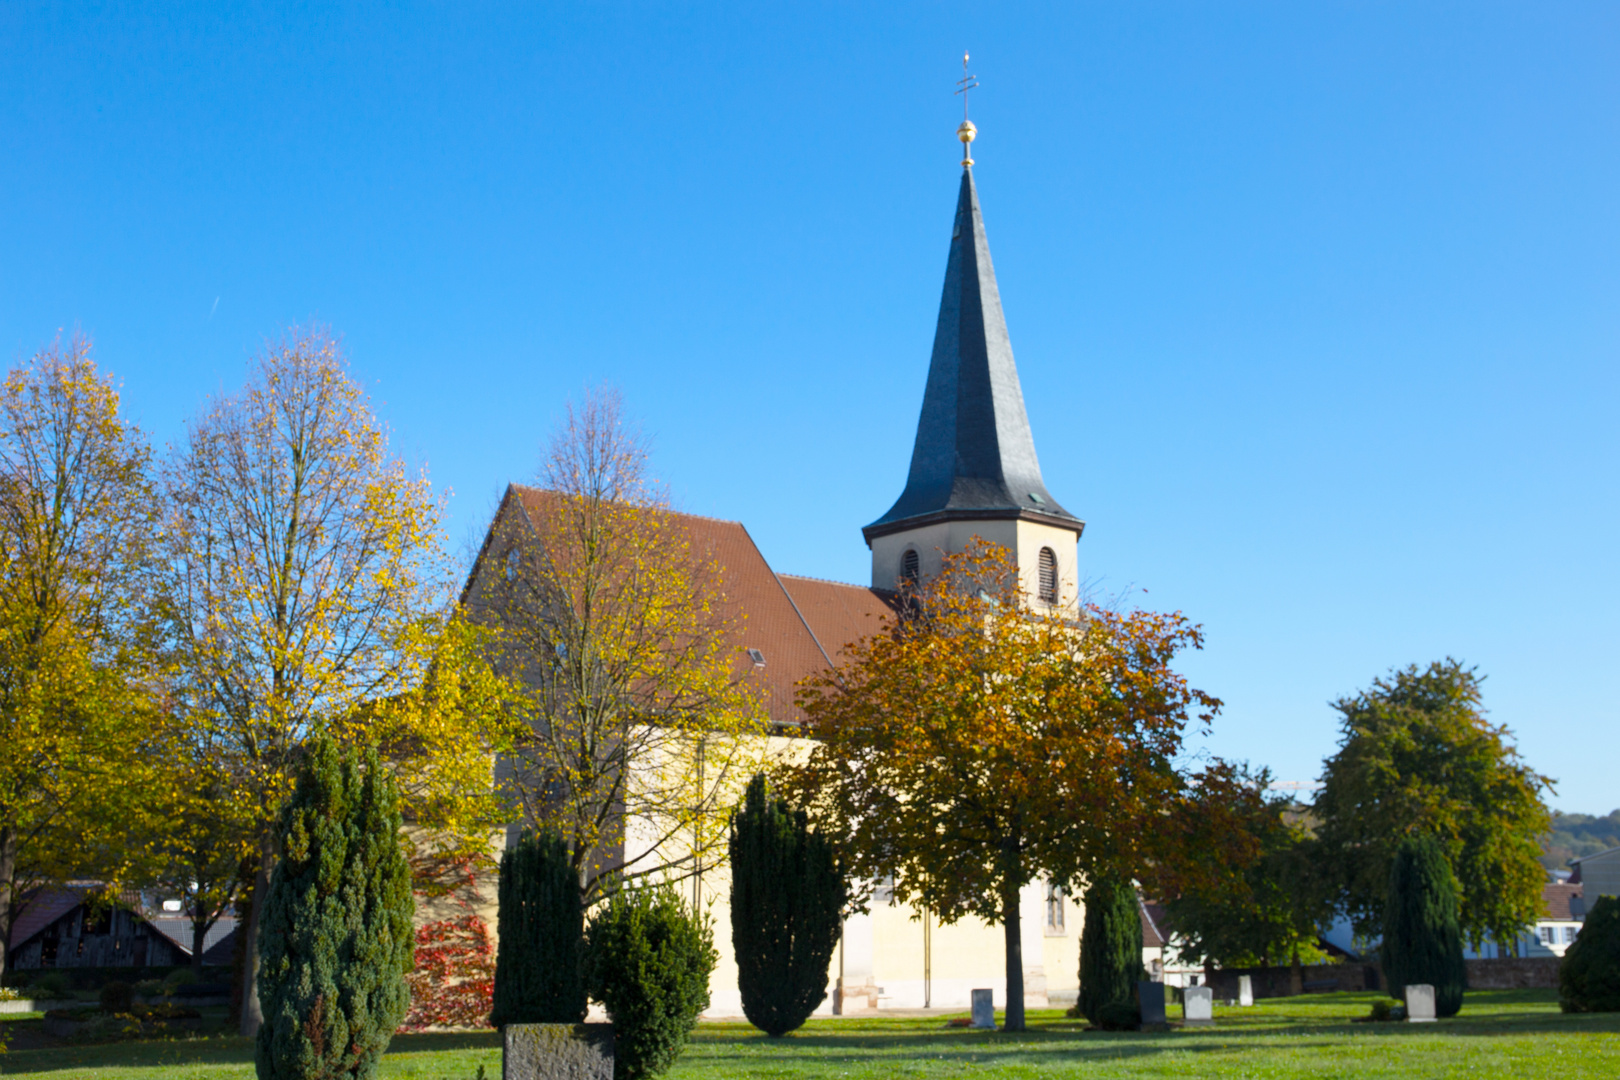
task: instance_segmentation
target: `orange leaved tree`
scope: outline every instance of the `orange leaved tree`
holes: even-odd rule
[[[1192,714],[1207,723],[1220,703],[1190,686],[1169,666],[1179,650],[1201,644],[1200,630],[1178,614],[1121,613],[1086,604],[1035,605],[1021,592],[1015,567],[1001,547],[976,540],[965,553],[946,556],[940,575],[917,586],[893,628],[848,647],[844,665],[808,681],[800,693],[813,748],[779,777],[785,789],[845,843],[845,867],[855,881],[893,876],[895,900],[919,902],[946,924],[971,915],[1003,926],[1006,940],[1007,1030],[1020,1030],[1024,1022],[1019,893],[1039,876],[1068,884],[1109,872],[1129,874],[1159,854],[1146,839],[1186,784],[1173,762]]]

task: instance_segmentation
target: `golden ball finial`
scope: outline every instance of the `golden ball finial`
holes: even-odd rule
[[[964,157],[962,162],[963,166],[970,166],[974,163],[969,150],[969,145],[976,138],[977,130],[974,124],[968,120],[964,120],[957,130],[957,136],[964,146]]]

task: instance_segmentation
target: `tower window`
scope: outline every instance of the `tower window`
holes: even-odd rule
[[[912,587],[917,584],[919,576],[920,559],[916,549],[907,548],[902,557],[900,580],[902,587]]]
[[[1038,587],[1040,600],[1048,604],[1056,604],[1058,600],[1058,581],[1057,562],[1054,552],[1048,547],[1042,547],[1039,553],[1038,562]]]

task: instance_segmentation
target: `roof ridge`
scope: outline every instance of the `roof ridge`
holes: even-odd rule
[[[822,583],[840,585],[853,588],[864,589],[870,589],[874,587],[860,585],[855,583],[847,582],[807,575],[782,572],[778,576],[799,580],[810,581]]]
[[[742,522],[738,519],[730,519],[695,513],[670,507],[655,508],[651,506],[647,509],[659,509],[663,512],[683,517],[705,521],[742,526]],[[554,489],[550,489],[531,484],[511,482],[512,487],[519,490],[543,493],[554,493]]]

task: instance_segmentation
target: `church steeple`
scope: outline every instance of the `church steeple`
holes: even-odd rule
[[[950,521],[1028,520],[1079,534],[1084,524],[1057,503],[1044,486],[993,270],[971,165],[963,171],[930,367],[906,487],[894,506],[862,531],[869,546],[880,537]],[[961,136],[965,146],[972,132]]]

